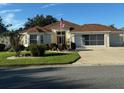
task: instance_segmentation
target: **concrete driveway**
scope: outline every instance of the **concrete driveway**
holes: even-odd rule
[[[73,64],[76,65],[124,65],[124,47],[111,47],[109,48],[100,48],[90,49],[79,51],[79,53],[81,57],[81,59],[80,59],[75,63]]]

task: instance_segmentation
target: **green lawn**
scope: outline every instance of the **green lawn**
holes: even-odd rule
[[[67,64],[75,62],[76,60],[80,58],[79,54],[77,52],[69,53],[60,53],[50,52],[46,52],[44,56],[39,58],[27,58],[17,59],[13,59],[9,60],[11,59],[6,59],[7,57],[15,55],[15,53],[13,52],[0,52],[0,66],[15,66],[30,65],[41,65],[56,64]]]

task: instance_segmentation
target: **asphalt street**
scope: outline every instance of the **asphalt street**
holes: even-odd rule
[[[4,68],[0,68],[0,88],[3,89],[115,89],[123,89],[124,87],[124,66],[72,66],[66,67],[68,66],[63,67],[55,66],[50,66],[46,67],[42,66],[32,66],[28,67],[18,67]]]

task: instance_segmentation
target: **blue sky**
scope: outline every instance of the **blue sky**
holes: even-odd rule
[[[91,23],[102,24],[108,25],[115,24],[115,26],[119,28],[124,27],[124,4],[86,4],[82,3],[78,4],[79,3],[75,4],[57,4],[51,3],[53,4],[43,3],[37,3],[29,4],[31,3],[24,4],[26,3],[20,4],[9,4],[3,3],[5,4],[0,4],[0,17],[1,15],[4,20],[4,22],[7,24],[13,24],[13,26],[9,29],[15,29],[21,27],[25,22],[27,18],[35,16],[37,14],[51,15],[57,18],[58,19],[62,18],[69,21],[79,24],[87,24]]]

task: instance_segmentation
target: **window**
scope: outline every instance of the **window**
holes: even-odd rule
[[[92,45],[96,45],[96,40],[97,42],[96,37],[96,35],[90,35],[89,37],[90,39],[89,44]]]
[[[97,35],[97,40],[104,40],[104,35],[100,34],[101,35]]]
[[[104,45],[104,34],[97,34],[93,35],[82,35],[82,42],[85,42],[82,44],[89,45]]]
[[[57,35],[60,35],[62,33],[58,32],[57,31]]]
[[[96,35],[90,35],[90,41],[92,41],[96,40]]]
[[[37,35],[30,35],[30,44],[37,44]]]
[[[65,32],[61,32],[63,36],[64,34],[65,36]]]
[[[101,35],[97,35],[97,45],[104,45],[104,35],[100,34]]]
[[[85,40],[89,40],[89,35],[85,35]]]
[[[43,35],[40,35],[40,43],[43,43]]]

